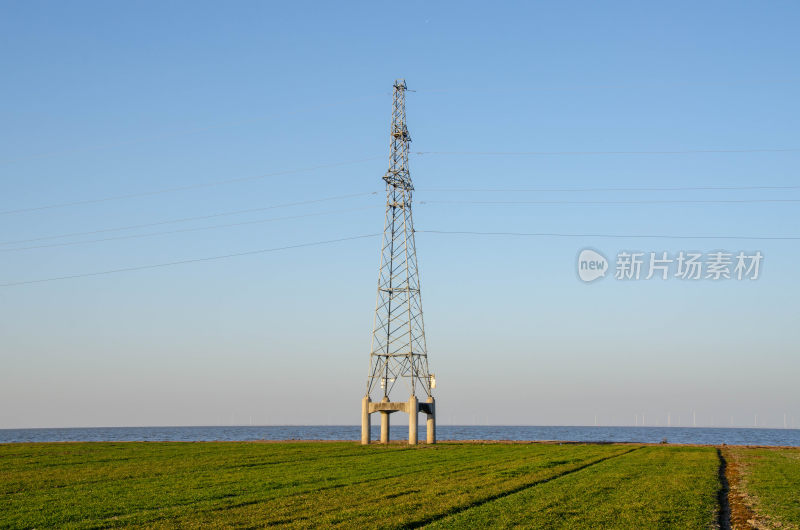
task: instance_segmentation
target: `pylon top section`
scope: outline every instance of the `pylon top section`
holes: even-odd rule
[[[389,185],[410,191],[414,189],[408,170],[408,162],[409,146],[411,139],[406,123],[405,100],[405,94],[408,89],[404,79],[399,79],[394,82],[392,121],[390,132],[391,140],[390,167],[384,179]]]

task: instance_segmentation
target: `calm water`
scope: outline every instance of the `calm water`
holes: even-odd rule
[[[642,427],[566,427],[544,426],[459,426],[439,425],[437,431],[438,440],[551,440],[597,442],[659,442],[665,439],[671,443],[759,445],[785,445],[800,446],[800,430],[793,429]],[[261,426],[199,427],[123,427],[101,428],[25,429],[0,429],[0,443],[78,441],[240,441],[263,440],[360,440],[360,426]],[[404,424],[392,428],[392,439],[401,440],[408,432]],[[380,437],[377,428],[373,425],[373,439]],[[424,436],[424,424],[419,431],[421,440]]]

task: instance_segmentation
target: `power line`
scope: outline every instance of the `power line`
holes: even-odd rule
[[[418,233],[444,234],[451,235],[507,236],[546,237],[575,238],[595,237],[600,238],[642,238],[665,239],[714,239],[737,240],[800,240],[800,236],[727,236],[723,235],[707,236],[698,236],[653,234],[649,235],[639,234],[635,235],[629,234],[576,233],[538,232],[491,232],[467,231],[423,230],[414,230]]]
[[[533,86],[522,86],[507,88],[476,87],[468,88],[463,87],[439,89],[438,88],[413,90],[424,94],[429,93],[478,93],[501,94],[537,92],[552,92],[607,89],[621,90],[630,89],[643,90],[648,88],[648,84],[579,84],[581,85],[543,86],[539,85]],[[779,78],[771,79],[766,78],[719,82],[685,81],[659,82],[656,88],[669,87],[673,88],[680,87],[723,87],[797,83],[800,79],[796,78]]]
[[[50,209],[99,203],[117,200],[136,198],[230,184],[272,177],[311,171],[366,162],[384,158],[381,156],[376,156],[367,158],[319,165],[296,169],[265,173],[258,175],[213,181],[208,182],[112,196],[59,203],[9,210],[0,211],[0,215],[5,215]],[[420,155],[460,155],[464,154],[483,155],[602,155],[625,154],[675,154],[698,153],[735,153],[758,152],[796,152],[800,149],[759,149],[737,150],[700,150],[678,151],[594,151],[588,152],[569,151],[555,152],[488,152],[466,151],[421,151],[413,154]],[[778,187],[765,187],[763,189],[781,189]],[[757,187],[740,189],[762,189]],[[722,189],[736,189],[734,188],[718,188]]]
[[[18,213],[97,203],[124,199],[141,197],[188,190],[236,183],[276,176],[286,175],[366,162],[385,158],[380,156],[361,159],[325,164],[297,169],[266,173],[252,176],[221,180],[142,192],[91,199],[61,203],[11,210],[0,211],[0,215],[14,214]]]
[[[792,241],[800,240],[800,236],[730,236],[726,235],[700,236],[653,234],[617,234],[583,233],[531,232],[491,232],[469,231],[415,230],[415,233],[424,233],[442,235],[510,236],[515,237],[535,237],[584,238],[588,237],[605,238],[620,238],[667,239],[687,239],[698,240],[702,239],[739,240],[759,240]],[[322,245],[380,236],[380,233],[374,233],[327,240],[256,250],[155,264],[115,269],[32,280],[0,284],[0,287],[6,287],[63,280],[164,267],[230,258],[235,257]]]
[[[459,200],[442,200],[420,201],[420,204],[452,204],[495,205],[625,205],[648,204],[737,204],[760,203],[799,203],[800,199],[741,199],[737,200],[733,199],[729,200],[689,200],[677,199],[675,200],[622,200],[618,201],[612,200],[582,201],[558,200],[536,201],[481,201]]]
[[[271,218],[208,226],[188,228],[175,230],[111,237],[98,239],[67,242],[33,246],[1,249],[0,252],[10,252],[46,248],[78,245],[110,241],[151,237],[161,235],[190,232],[230,227],[279,221],[350,212],[377,208],[374,206],[368,206],[369,207],[354,208],[332,211]]]
[[[790,185],[788,186],[687,186],[665,187],[608,187],[564,188],[417,188],[417,192],[477,192],[484,193],[503,192],[524,193],[528,192],[543,193],[556,192],[560,193],[567,192],[630,192],[695,191],[726,191],[749,190],[783,190],[800,189],[799,185]]]
[[[0,165],[6,165],[22,161],[45,158],[66,154],[80,152],[89,152],[129,145],[135,145],[152,141],[179,137],[192,134],[253,123],[286,115],[298,114],[311,110],[319,110],[336,107],[352,102],[360,101],[378,96],[378,93],[354,98],[350,98],[323,105],[308,106],[285,113],[275,113],[259,117],[233,121],[207,126],[184,129],[170,133],[144,136],[135,139],[85,147],[69,148],[46,152],[37,153],[12,159],[0,160]],[[499,89],[479,89],[472,92],[495,93],[521,93],[534,91],[543,92],[607,89],[629,89],[633,85],[602,85],[579,85],[555,87],[544,87],[540,86]],[[797,79],[765,79],[734,82],[716,83],[675,82],[665,84],[671,86],[741,86],[771,84],[785,84],[797,82]],[[425,89],[413,91],[421,93],[448,93],[457,92],[462,93],[466,90],[462,87],[454,89]],[[659,87],[664,87],[665,83],[659,83]]]
[[[135,145],[155,140],[160,140],[179,137],[191,134],[257,122],[285,115],[297,114],[311,110],[319,110],[336,107],[350,102],[363,100],[379,95],[374,93],[373,95],[350,98],[327,104],[306,107],[283,113],[274,113],[269,115],[207,126],[187,129],[171,133],[140,137],[132,140],[115,142],[107,144],[74,148],[70,148],[47,152],[34,154],[13,159],[0,160],[0,166],[26,160],[46,158],[63,154],[97,151],[127,145]]]
[[[509,156],[548,155],[665,155],[688,154],[717,154],[740,153],[767,153],[800,152],[800,148],[787,148],[783,149],[779,148],[757,148],[755,149],[717,149],[689,150],[647,151],[420,151],[412,153],[419,156],[426,155],[476,155]]]
[[[280,247],[276,247],[222,255],[198,258],[155,264],[115,269],[40,279],[0,284],[0,287],[6,287],[63,280],[133,271],[173,266],[177,265],[201,262],[217,260],[229,258],[294,249],[330,244],[347,241],[375,237],[383,234],[374,233],[328,240],[304,243]]]
[[[376,195],[378,192],[364,192],[359,193],[327,197],[279,204],[263,207],[245,209],[206,215],[180,218],[155,222],[132,225],[81,232],[77,232],[33,238],[0,242],[0,245],[8,245],[80,236],[134,229],[199,220],[256,212],[280,208],[297,206],[316,203],[372,195]]]
[[[242,214],[274,209],[377,194],[377,191],[352,194],[300,201],[200,216],[195,216],[169,220],[88,231],[1,242],[0,245],[18,244],[103,233],[156,226]],[[493,205],[608,205],[663,204],[728,204],[774,202],[784,202],[791,203],[800,202],[800,199],[742,199],[740,200],[642,200],[620,201],[504,201],[432,200],[420,201],[419,204],[470,204]],[[144,234],[105,238],[92,240],[32,246],[8,249],[0,249],[1,252],[53,247],[151,236],[250,224],[274,220],[268,219],[203,227]],[[275,218],[275,220],[306,217],[306,215]],[[658,188],[629,188],[629,190],[654,190]],[[533,190],[502,190],[506,191],[535,191]],[[675,190],[679,188],[661,188],[665,190]],[[622,191],[624,188],[618,188],[614,191]],[[593,191],[592,188],[579,191]],[[786,189],[798,187],[779,187]],[[747,189],[760,187],[742,187]],[[596,190],[613,190],[610,188]],[[320,214],[307,214],[311,216]]]

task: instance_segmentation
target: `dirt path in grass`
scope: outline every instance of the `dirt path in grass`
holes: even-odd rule
[[[727,503],[729,507],[729,528],[733,530],[768,529],[772,527],[759,520],[752,508],[752,501],[744,488],[743,477],[739,463],[734,455],[724,447],[718,450],[721,463],[721,469],[728,484]]]

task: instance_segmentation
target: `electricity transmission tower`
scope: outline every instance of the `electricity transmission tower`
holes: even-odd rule
[[[427,414],[427,443],[435,443],[435,404],[432,391],[436,384],[433,375],[429,374],[412,215],[412,194],[414,189],[408,167],[409,146],[411,139],[406,125],[405,98],[407,88],[404,80],[397,80],[394,84],[392,120],[390,132],[391,140],[390,167],[383,179],[386,183],[386,209],[370,360],[370,368],[365,396],[362,401],[362,444],[370,443],[370,414],[378,411],[381,415],[381,443],[389,443],[389,414],[401,411],[409,414],[409,444],[416,444],[418,412]],[[409,391],[409,401],[391,402],[390,396],[396,385]],[[427,397],[426,401],[420,404],[418,396],[423,394]],[[372,395],[380,396],[380,401],[372,402]]]

